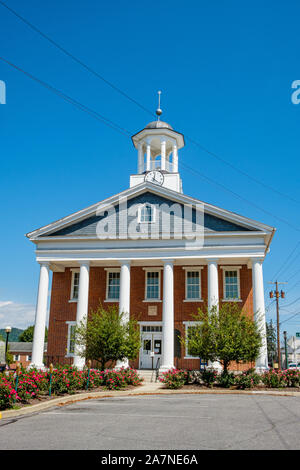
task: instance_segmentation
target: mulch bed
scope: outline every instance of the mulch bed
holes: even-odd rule
[[[230,387],[227,388],[216,385],[213,387],[208,387],[204,385],[188,384],[190,385],[185,385],[180,389],[183,390],[197,391],[201,390],[206,391],[216,390],[221,391],[232,390],[241,391],[239,390],[252,391],[281,391],[300,392],[300,387],[290,387],[274,388],[270,388],[263,386],[257,386],[252,388],[242,389],[238,389],[238,388],[234,386]]]

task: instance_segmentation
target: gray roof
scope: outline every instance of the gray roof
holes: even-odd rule
[[[33,343],[31,342],[8,342],[9,346],[10,352],[14,352],[18,353],[25,352],[31,353],[32,351],[32,347]],[[47,343],[44,343],[44,352],[48,351],[47,350]]]
[[[172,126],[169,124],[163,121],[158,120],[156,121],[151,122],[147,125],[146,125],[145,129],[153,129],[166,128],[172,130],[173,130]]]

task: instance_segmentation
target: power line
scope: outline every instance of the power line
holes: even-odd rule
[[[273,279],[277,277],[280,272],[281,274],[281,272],[283,268],[290,259],[300,244],[300,239],[296,244],[296,245],[292,250],[290,254],[288,256],[284,262],[281,266],[280,268],[273,277]]]
[[[195,173],[204,179],[205,179],[210,182],[210,183],[222,188],[223,190],[228,192],[243,201],[246,202],[256,208],[268,215],[271,216],[279,221],[284,223],[291,227],[293,229],[297,231],[300,231],[300,229],[289,223],[289,222],[282,218],[262,208],[256,204],[252,202],[228,188],[222,184],[210,178],[197,170],[192,168],[185,164],[184,165],[181,161],[180,165],[190,171]]]
[[[286,322],[290,320],[295,317],[295,316],[300,314],[300,312],[295,312],[297,313],[293,313],[295,314],[293,315],[287,319],[286,319],[279,324],[281,324]]]
[[[0,4],[42,37],[78,64],[94,75],[120,94],[132,102],[151,116],[155,116],[154,113],[111,82],[73,54],[71,53],[42,31],[25,18],[10,7],[4,2],[0,0]],[[265,188],[298,204],[300,204],[300,202],[276,189],[259,180],[253,176],[242,170],[210,150],[206,148],[194,139],[188,136],[186,136],[192,143],[205,152],[246,177]]]
[[[22,73],[28,77],[62,98],[79,109],[87,113],[99,121],[128,137],[133,134],[131,132],[105,117],[91,108],[72,98],[46,82],[25,71],[25,70],[0,56],[0,59],[8,65]],[[202,178],[219,187],[259,210],[285,224],[297,231],[300,231],[300,230],[285,220],[269,212],[228,188],[222,184],[215,181],[198,171],[185,164],[180,163],[183,167],[193,172]]]
[[[86,112],[96,119],[102,122],[106,125],[123,134],[123,135],[130,136],[131,134],[129,131],[110,120],[99,113],[67,95],[61,91],[29,73],[24,70],[11,62],[0,56],[0,60],[1,60],[7,64],[25,75],[29,78],[35,81],[41,85],[65,100],[66,101],[72,104],[82,111]]]
[[[22,16],[14,10],[1,0],[0,0],[0,4],[8,10],[27,25],[36,32],[66,55],[76,62],[105,83],[113,89],[135,104],[142,109],[148,113],[154,115],[151,111],[146,108],[137,101],[124,92],[119,88],[96,71],[79,59],[60,45]]]

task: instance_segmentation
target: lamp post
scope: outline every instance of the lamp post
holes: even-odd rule
[[[9,335],[11,331],[11,327],[9,326],[8,325],[5,329],[6,333],[6,337],[5,352],[5,365],[7,368],[7,357],[8,345],[8,341]]]

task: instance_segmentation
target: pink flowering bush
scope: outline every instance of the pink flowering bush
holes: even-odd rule
[[[18,376],[17,393],[16,390],[16,375],[13,371],[8,374],[0,374],[0,409],[5,409],[10,408],[17,404],[25,404],[34,399],[40,399],[41,397],[49,394],[50,380],[50,372],[33,369],[27,370],[22,368]],[[126,369],[101,371],[94,369],[90,369],[88,389],[92,389],[100,387],[104,387],[111,390],[118,390],[130,385],[138,386],[142,381],[135,370],[126,367]],[[87,369],[81,370],[71,366],[59,366],[54,369],[52,374],[51,391],[52,395],[72,394],[76,392],[87,388],[88,373]]]
[[[264,385],[270,388],[295,387],[300,387],[300,370],[283,370],[283,371],[272,369],[264,373],[261,377],[262,381]]]
[[[129,385],[135,385],[135,386],[139,385],[142,381],[135,370],[128,368],[126,369],[122,368],[119,370],[107,370],[103,373],[104,379],[104,386],[110,390],[117,390],[125,387]]]
[[[249,369],[249,370],[242,373],[243,374],[236,375],[235,380],[235,384],[238,390],[239,389],[250,389],[260,384],[261,380],[261,378],[259,374],[255,373],[253,369]]]
[[[188,372],[184,370],[172,369],[171,370],[164,372],[160,378],[159,376],[159,381],[163,383],[166,387],[166,388],[173,389],[178,389],[183,387],[187,380]]]

